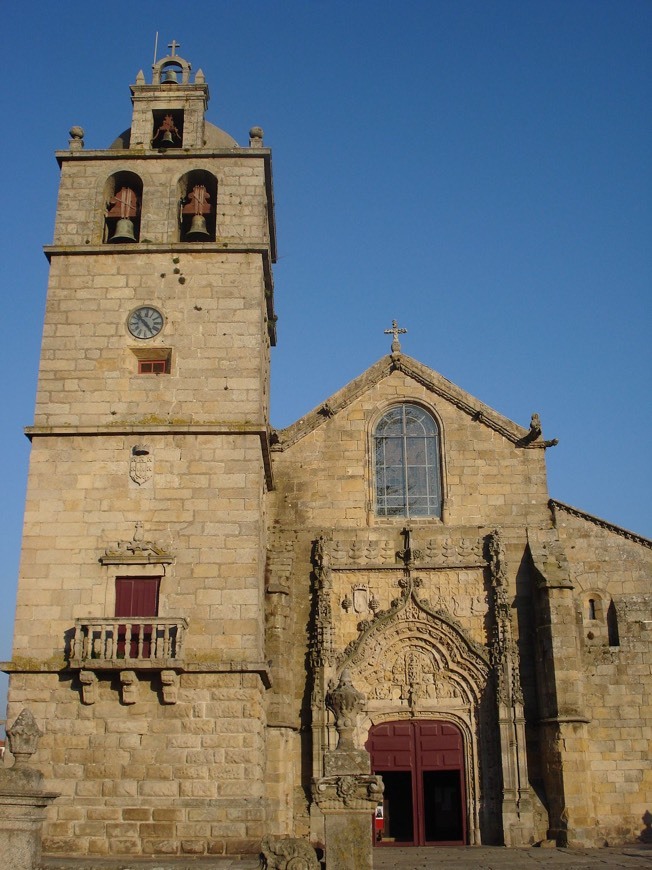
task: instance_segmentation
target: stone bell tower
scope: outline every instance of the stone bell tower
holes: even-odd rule
[[[61,176],[54,241],[45,249],[51,265],[34,424],[27,430],[32,444],[13,655],[5,667],[11,674],[9,718],[29,706],[44,734],[36,761],[52,790],[61,792],[43,832],[45,853],[221,853],[257,850],[264,830],[265,695],[270,685],[263,647],[264,495],[271,484],[268,414],[270,346],[275,343],[272,266],[276,256],[270,150],[264,147],[260,128],[252,128],[247,148],[204,119],[210,93],[203,74],[178,55],[173,41],[170,55],[155,64],[150,84],[140,71],[132,88],[133,124],[106,150],[86,150],[81,127],[72,127],[69,149],[57,153]]]

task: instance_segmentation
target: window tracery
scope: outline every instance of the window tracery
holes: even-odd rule
[[[425,409],[413,404],[405,403],[391,408],[381,418],[375,426],[373,438],[375,485],[375,510],[378,516],[412,517],[439,516],[441,512],[441,489],[439,429],[435,420]]]

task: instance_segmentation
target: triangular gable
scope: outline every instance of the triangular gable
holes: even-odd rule
[[[276,431],[272,450],[283,450],[295,443],[350,405],[370,389],[396,371],[401,372],[434,394],[439,396],[470,416],[473,420],[494,430],[518,446],[543,448],[553,443],[541,441],[540,432],[525,429],[500,414],[451,382],[438,373],[410,357],[398,352],[383,357],[364,372],[296,422],[284,429]]]

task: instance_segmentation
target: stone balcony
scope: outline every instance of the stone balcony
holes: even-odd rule
[[[183,645],[188,624],[186,618],[159,618],[149,617],[127,618],[114,617],[101,619],[76,619],[70,646],[69,663],[72,668],[109,669],[159,669],[179,667],[183,660]]]

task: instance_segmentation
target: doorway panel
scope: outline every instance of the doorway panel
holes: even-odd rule
[[[366,745],[371,757],[372,770],[386,778],[384,844],[396,843],[418,845],[466,843],[466,805],[463,737],[459,729],[451,723],[437,720],[413,720],[383,723],[372,728]],[[411,828],[412,836],[407,840]]]

